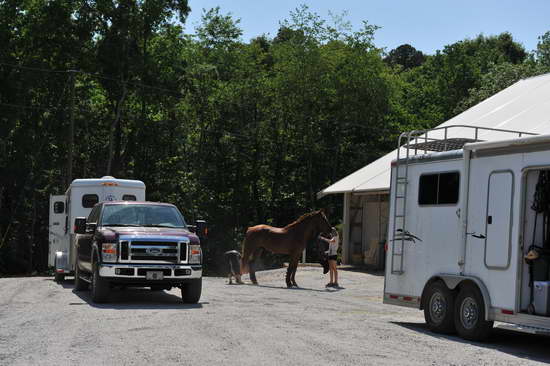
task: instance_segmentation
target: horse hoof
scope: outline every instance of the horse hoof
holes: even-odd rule
[[[258,282],[256,281],[252,281],[253,286],[254,285],[258,285]]]

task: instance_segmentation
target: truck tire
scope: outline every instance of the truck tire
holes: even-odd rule
[[[184,303],[188,303],[193,304],[198,303],[201,296],[202,288],[202,278],[200,279],[193,280],[183,285],[182,290],[182,299]]]
[[[92,282],[91,291],[92,301],[96,303],[102,303],[106,301],[108,297],[109,291],[109,283],[99,276],[99,269],[96,261],[93,265]]]
[[[89,289],[89,283],[80,278],[80,273],[78,261],[75,264],[75,270],[74,287],[75,291],[84,291]]]
[[[54,280],[58,283],[59,283],[63,282],[65,278],[65,274],[61,273],[57,273],[57,271],[54,275]]]
[[[450,289],[441,281],[435,281],[429,285],[424,295],[424,312],[425,320],[428,326],[433,332],[447,334],[451,334],[455,332],[454,315],[454,309],[456,293]]]
[[[455,304],[455,326],[458,333],[464,339],[475,341],[482,341],[487,339],[492,331],[493,321],[485,321],[485,307],[483,298],[481,293],[476,286],[467,284],[460,289]]]

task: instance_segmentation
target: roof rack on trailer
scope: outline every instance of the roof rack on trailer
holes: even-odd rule
[[[489,132],[501,133],[510,137],[516,137],[533,136],[539,134],[523,131],[511,130],[494,128],[463,125],[449,125],[451,126],[438,127],[430,129],[415,130],[404,132],[399,136],[398,146],[398,156],[400,152],[399,148],[403,148],[407,149],[406,156],[410,157],[410,150],[414,150],[414,156],[420,151],[425,153],[430,152],[440,152],[461,149],[467,143],[487,141],[480,138],[480,133]],[[457,131],[463,132],[454,137],[452,132]]]
[[[442,127],[404,132],[399,136],[397,154],[397,159],[393,165],[395,173],[395,185],[394,192],[392,226],[391,269],[392,274],[404,274],[403,260],[405,241],[411,241],[406,226],[406,208],[408,185],[408,168],[413,156],[430,152],[441,152],[462,149],[465,144],[484,141],[479,137],[485,133],[509,135],[516,137],[530,136],[538,134],[528,132],[493,128],[462,125],[451,125]],[[405,151],[401,151],[404,147]]]

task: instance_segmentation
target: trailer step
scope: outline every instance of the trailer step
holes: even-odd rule
[[[516,324],[501,323],[501,324],[496,325],[495,328],[503,329],[508,330],[525,333],[531,334],[544,335],[550,335],[550,329],[524,325]]]

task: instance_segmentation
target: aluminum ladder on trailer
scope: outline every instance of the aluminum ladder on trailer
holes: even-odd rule
[[[412,241],[411,236],[406,229],[406,216],[408,185],[408,175],[411,158],[417,155],[432,152],[442,152],[452,150],[462,149],[464,144],[483,141],[479,137],[479,132],[492,131],[496,133],[511,134],[515,137],[521,137],[525,135],[538,135],[530,132],[461,125],[452,125],[438,128],[408,131],[401,134],[398,141],[397,158],[394,165],[395,169],[395,182],[392,176],[392,184],[395,184],[393,207],[391,239],[391,274],[404,274],[404,258],[406,250],[405,242]],[[460,129],[473,132],[473,137],[460,132],[458,137],[452,137],[450,133]],[[439,136],[433,137],[435,130]],[[428,133],[432,133],[431,138]]]

